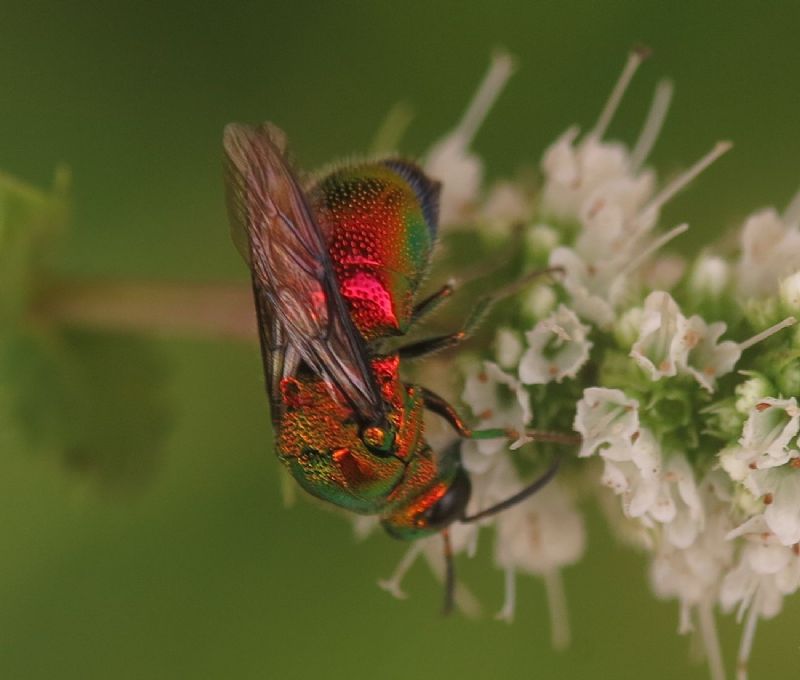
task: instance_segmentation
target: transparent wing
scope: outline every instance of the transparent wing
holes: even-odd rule
[[[373,374],[363,340],[353,324],[337,283],[325,241],[285,156],[285,135],[269,123],[257,128],[236,124],[227,125],[224,134],[224,148],[227,159],[227,184],[229,209],[234,240],[250,266],[258,315],[263,360],[274,415],[280,411],[279,385],[282,378],[292,374],[301,360],[328,382],[335,396],[346,399],[365,422],[380,422],[385,414],[383,402]]]

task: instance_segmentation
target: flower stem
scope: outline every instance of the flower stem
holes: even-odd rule
[[[65,327],[110,332],[123,332],[155,336],[224,339],[249,342],[257,342],[255,315],[249,287],[239,283],[182,283],[143,281],[115,282],[103,281],[59,283],[48,288],[40,294],[34,306],[34,315],[39,319]]]
[[[725,680],[725,672],[718,634],[711,601],[704,601],[698,607],[698,616],[702,641],[708,664],[711,680]]]
[[[571,638],[567,603],[562,578],[559,570],[553,569],[544,573],[544,582],[550,616],[551,634],[551,642],[554,649],[561,651],[569,646]]]
[[[513,623],[516,601],[516,570],[512,567],[506,567],[504,571],[504,602],[499,612],[495,615],[495,619],[503,621],[507,623]]]
[[[750,606],[750,610],[747,617],[742,635],[737,660],[736,680],[748,680],[748,666],[757,624],[759,619],[760,605],[760,599],[757,593]]]

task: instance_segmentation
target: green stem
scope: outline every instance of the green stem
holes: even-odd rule
[[[47,322],[70,328],[77,328],[109,332],[124,332],[153,336],[222,339],[250,342],[257,342],[255,315],[250,290],[247,285],[234,283],[181,283],[138,281],[99,281],[63,282],[50,286],[39,296],[34,308],[34,316]]]

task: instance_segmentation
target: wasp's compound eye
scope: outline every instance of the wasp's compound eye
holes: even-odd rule
[[[364,428],[361,435],[364,444],[374,453],[378,455],[390,455],[393,449],[395,437],[395,430],[389,423],[385,426],[373,425]]]
[[[433,505],[426,510],[421,519],[428,528],[442,529],[463,516],[471,495],[471,485],[469,477],[463,469],[459,469],[445,494]]]

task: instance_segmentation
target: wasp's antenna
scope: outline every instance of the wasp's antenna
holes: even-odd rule
[[[443,607],[442,611],[443,615],[448,615],[452,613],[454,607],[455,587],[455,571],[453,554],[449,531],[445,528],[442,532],[444,550],[445,572],[445,590]]]
[[[558,471],[561,461],[561,454],[558,454],[545,472],[521,491],[498,503],[472,515],[463,517],[460,521],[466,523],[471,523],[500,512],[516,505],[534,494],[545,486],[552,480]]]

